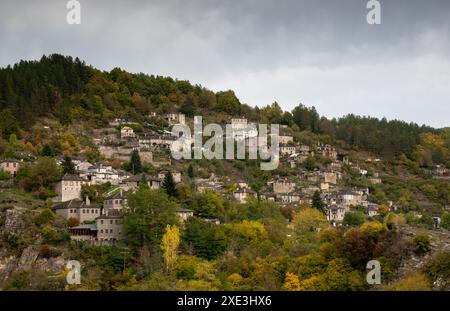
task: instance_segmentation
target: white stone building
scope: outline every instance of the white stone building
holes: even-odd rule
[[[74,199],[81,199],[81,190],[83,184],[89,184],[88,180],[76,175],[65,174],[59,182],[55,185],[55,190],[58,196],[57,199],[58,201],[63,202]]]
[[[54,208],[56,214],[68,220],[72,218],[76,219],[80,224],[84,223],[86,221],[93,221],[101,215],[101,207],[96,204],[91,204],[87,197],[85,201],[78,199],[72,199],[68,201],[57,204]]]
[[[242,203],[246,203],[248,199],[248,198],[253,197],[253,198],[256,197],[256,192],[250,189],[246,188],[242,188],[233,192],[233,196],[238,202]]]
[[[136,136],[133,129],[131,127],[125,126],[121,128],[121,139],[132,138],[134,138]]]
[[[20,162],[16,160],[2,160],[0,163],[0,170],[3,171],[10,173],[10,175],[15,177],[19,168],[20,168]]]

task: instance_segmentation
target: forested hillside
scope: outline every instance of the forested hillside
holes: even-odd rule
[[[190,116],[197,114],[208,116],[208,112],[215,112],[214,117],[244,115],[248,118],[255,121],[277,123],[288,125],[300,131],[305,130],[328,137],[332,140],[342,140],[351,147],[366,150],[390,159],[401,154],[420,161],[427,165],[437,163],[448,155],[448,148],[450,143],[449,132],[402,121],[371,118],[351,115],[331,120],[320,116],[314,107],[309,108],[301,104],[291,112],[284,112],[277,103],[258,108],[241,103],[232,90],[215,93],[199,85],[193,85],[187,81],[165,77],[142,74],[132,74],[116,68],[108,72],[100,71],[75,58],[55,54],[44,56],[38,61],[24,61],[0,70],[0,108],[1,112],[0,127],[3,137],[7,139],[11,133],[18,132],[19,128],[26,130],[40,117],[49,116],[58,119],[64,124],[81,119],[90,121],[97,125],[105,124],[113,117],[129,117],[140,120],[152,110],[160,113],[178,111]],[[416,149],[416,145],[423,143],[422,133],[431,133],[437,135],[443,142],[429,150]]]

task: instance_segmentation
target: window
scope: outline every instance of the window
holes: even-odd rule
[[[110,233],[113,233],[113,229],[110,229]]]
[[[120,222],[118,220],[115,221],[116,225]]]
[[[100,233],[103,233],[103,229],[102,230],[101,228]]]
[[[102,220],[99,222],[102,224],[105,222]]]
[[[113,224],[113,220],[110,220],[110,224]]]
[[[89,209],[87,209],[87,213],[89,213]]]
[[[92,208],[91,213],[94,213],[94,209],[93,210]]]
[[[84,208],[82,211],[83,215],[85,212]]]

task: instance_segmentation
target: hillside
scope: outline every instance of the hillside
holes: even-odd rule
[[[291,111],[283,111],[277,102],[264,107],[253,107],[240,101],[232,90],[214,92],[202,86],[168,77],[129,73],[118,68],[103,72],[75,58],[54,54],[37,61],[24,61],[0,70],[0,289],[75,290],[373,290],[365,281],[366,263],[373,258],[381,262],[383,283],[374,289],[448,289],[448,239],[450,227],[450,133],[448,128],[440,129],[400,121],[350,115],[331,120],[321,116],[314,108],[300,104]],[[195,115],[203,115],[204,123],[235,124],[277,123],[281,125],[280,165],[273,171],[261,171],[259,160],[174,160],[169,151],[175,138],[169,134],[172,124],[183,123],[192,126]],[[83,268],[81,285],[67,285],[65,265],[68,259],[80,260]]]

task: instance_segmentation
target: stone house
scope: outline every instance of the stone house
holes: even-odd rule
[[[122,222],[123,218],[122,212],[114,209],[110,209],[106,214],[101,215],[95,219],[95,223],[97,231],[97,240],[102,241],[107,241],[114,242],[123,239],[123,226]]]
[[[379,205],[375,203],[369,203],[367,207],[367,210],[368,216],[373,217],[379,215]]]
[[[273,181],[273,192],[276,193],[287,193],[294,192],[296,185],[295,183],[287,180],[275,180],[277,181]]]
[[[194,216],[194,212],[191,210],[183,208],[178,208],[180,209],[177,209],[176,213],[181,221],[182,222],[189,220],[187,219]]]
[[[177,124],[181,124],[183,125],[186,123],[185,116],[183,113],[170,113],[163,116],[164,120],[166,120],[170,126]]]
[[[68,201],[74,199],[81,199],[81,189],[83,184],[89,184],[88,180],[76,175],[65,174],[59,182],[55,186],[55,190],[58,196],[57,199],[58,201],[63,202]]]
[[[91,204],[88,197],[85,201],[78,199],[73,199],[55,205],[54,208],[56,214],[68,220],[68,219],[73,218],[77,220],[80,224],[86,221],[93,221],[101,215],[101,207],[96,204]]]
[[[167,149],[171,148],[172,144],[177,140],[177,136],[167,135],[147,135],[145,136],[141,136],[139,139],[139,147],[142,148],[153,148],[157,147]]]
[[[87,171],[91,166],[92,168],[93,164],[87,161],[78,161],[74,160],[73,162],[77,171]]]
[[[299,193],[282,193],[276,195],[277,201],[278,201],[284,204],[298,203],[300,201],[300,197],[301,197]]]
[[[223,183],[219,181],[207,180],[197,180],[196,183],[196,188],[199,193],[203,193],[207,191],[211,191],[222,192],[223,188]]]
[[[235,118],[231,119],[231,126],[233,130],[242,130],[246,129],[248,125],[247,123],[247,119],[245,118]]]
[[[263,200],[272,201],[276,201],[276,195],[273,193],[261,193],[260,195],[260,199]]]
[[[256,192],[250,189],[246,188],[242,188],[233,192],[233,196],[238,202],[242,203],[246,203],[248,199],[248,198],[252,197],[255,198],[256,196]]]
[[[293,136],[287,135],[280,135],[279,138],[279,143],[282,144],[286,144],[293,143]]]
[[[319,154],[324,157],[329,158],[333,160],[336,160],[338,154],[335,148],[330,145],[326,144],[323,144],[319,143],[316,150],[318,154]]]
[[[296,149],[295,146],[290,145],[286,144],[280,144],[279,149],[281,154],[284,155],[292,155],[296,153]]]
[[[326,208],[326,212],[327,220],[330,222],[342,222],[345,216],[347,210],[345,207],[338,205],[334,204],[332,205],[331,205]]]
[[[363,200],[362,199],[362,195],[358,193],[350,191],[342,191],[338,193],[338,199],[341,200],[344,205],[349,206],[354,206],[361,205]]]
[[[162,183],[162,182],[159,178],[143,173],[142,173],[130,177],[122,181],[120,185],[121,188],[127,191],[130,190],[137,189],[140,183],[144,181],[147,183],[150,188],[155,190],[160,188]]]
[[[103,201],[103,205],[104,209],[103,210],[103,214],[107,214],[108,211],[113,210],[121,211],[125,208],[126,208],[128,203],[127,196],[127,195],[121,188],[118,192],[114,193],[109,196]]]
[[[173,170],[171,173],[175,183],[180,183],[181,181],[181,172]],[[167,171],[160,171],[157,176],[162,182],[165,178]]]
[[[133,129],[131,127],[125,126],[121,128],[121,139],[125,139],[132,138],[136,137],[136,136]]]
[[[80,173],[80,177],[85,178],[91,181],[91,184],[103,184],[109,182],[114,185],[118,185],[120,181],[120,175],[118,171],[114,169],[109,165],[95,164]]]
[[[20,162],[16,160],[2,160],[0,163],[0,171],[8,172],[11,176],[15,177],[19,168],[20,168]]]

